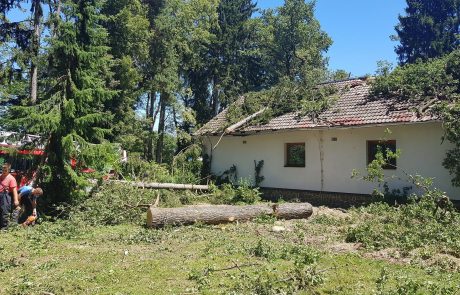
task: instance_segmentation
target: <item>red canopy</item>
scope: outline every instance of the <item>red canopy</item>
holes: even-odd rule
[[[19,150],[15,151],[19,154],[24,155],[30,155],[39,156],[44,155],[44,151],[39,149],[34,149],[30,150]],[[0,149],[0,155],[5,155],[11,153],[7,150],[4,150]]]

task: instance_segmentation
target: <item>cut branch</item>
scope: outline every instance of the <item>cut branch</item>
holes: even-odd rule
[[[111,182],[118,183],[122,183],[131,185],[135,187],[141,188],[152,189],[166,189],[187,190],[200,190],[205,191],[209,190],[209,186],[207,185],[184,184],[166,183],[155,183],[157,182],[150,183],[140,182],[136,182],[121,180],[108,180]]]
[[[267,108],[264,108],[259,111],[251,115],[236,123],[230,126],[225,129],[225,133],[231,133],[235,131],[238,128],[242,126],[259,115],[266,111]]]
[[[218,269],[207,269],[204,271],[204,275],[207,275],[212,272],[217,272],[230,270],[235,269],[237,269],[241,271],[243,270],[241,268],[254,266],[258,266],[260,265],[259,263],[255,263],[245,264],[240,265],[233,261],[234,265],[229,267]]]
[[[418,114],[423,115],[425,112],[439,101],[439,100],[437,97],[430,100],[425,103],[421,103],[419,107],[418,108]]]
[[[263,109],[253,114],[234,124],[226,128],[220,137],[218,141],[214,147],[212,147],[212,150],[214,150],[218,145],[222,139],[225,134],[228,134],[233,132],[238,128],[242,126],[248,122],[264,112],[268,108],[263,108]]]

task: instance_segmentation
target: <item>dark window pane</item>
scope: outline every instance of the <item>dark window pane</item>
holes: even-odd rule
[[[381,151],[385,159],[387,155],[387,150],[389,150],[394,153],[396,152],[396,141],[394,140],[389,140],[387,141],[368,141],[367,144],[368,155],[367,156],[367,163],[369,164],[374,160],[376,159],[376,154],[380,151]],[[396,158],[392,158],[387,161],[386,165],[382,166],[383,169],[396,169],[397,161],[396,163]]]
[[[289,167],[305,167],[305,143],[290,143],[286,144],[286,166]]]

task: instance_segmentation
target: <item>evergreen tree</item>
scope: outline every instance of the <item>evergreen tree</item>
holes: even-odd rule
[[[24,0],[8,0],[4,1],[0,1],[0,45],[3,43],[13,41],[17,43],[20,48],[24,49],[28,47],[30,43],[31,31],[20,22],[13,22],[8,19],[7,15],[11,10],[21,8],[21,4],[23,4]]]
[[[56,37],[52,39],[49,51],[49,68],[46,94],[35,106],[20,106],[11,108],[7,125],[11,129],[21,129],[27,132],[39,134],[48,139],[46,150],[48,160],[45,170],[47,195],[54,202],[71,202],[79,195],[86,182],[78,170],[79,167],[90,166],[103,167],[106,160],[112,153],[108,153],[109,148],[101,148],[101,144],[110,132],[110,126],[113,116],[105,109],[104,104],[111,99],[117,92],[110,90],[112,75],[110,67],[112,60],[108,54],[107,39],[107,31],[100,25],[99,0],[70,0],[62,3],[62,10],[63,18],[54,20],[56,24]],[[72,167],[71,159],[75,160],[78,167]]]
[[[317,116],[334,102],[333,95],[336,91],[332,86],[317,87],[319,83],[323,82],[329,77],[326,69],[327,61],[322,54],[328,49],[332,42],[326,33],[320,29],[320,25],[314,16],[315,2],[306,2],[302,0],[286,0],[283,6],[276,9],[264,11],[261,19],[262,27],[260,46],[261,54],[267,78],[266,84],[268,89],[262,91],[245,94],[245,103],[241,106],[233,104],[227,113],[227,122],[232,123],[237,122],[243,118],[264,108],[264,113],[255,119],[263,124],[272,118],[286,113],[297,112],[301,115],[309,115],[314,121]]]
[[[30,62],[30,98],[29,103],[34,105],[37,101],[38,91],[38,63],[40,43],[41,31],[41,25],[43,14],[43,10],[41,0],[33,0],[31,4],[32,20],[32,38],[30,48],[30,55],[31,53]]]
[[[25,84],[26,78],[24,74],[24,70],[21,66],[23,63],[23,52],[30,47],[31,35],[31,31],[21,22],[13,22],[8,19],[8,14],[11,10],[20,8],[23,1],[19,0],[9,0],[5,1],[0,1],[0,106],[2,114],[5,112],[7,105],[18,103],[21,97],[27,95],[25,88]],[[10,94],[15,91],[14,95]]]
[[[426,60],[430,58],[439,57],[449,53],[456,49],[460,43],[459,35],[460,31],[460,0],[407,0],[406,15],[399,15],[399,24],[395,27],[397,35],[393,38],[401,43],[394,49],[398,55],[400,64],[413,63],[419,59]]]
[[[250,80],[250,75],[246,75],[245,70],[250,60],[247,55],[250,48],[250,41],[254,34],[249,25],[249,22],[255,10],[255,4],[250,0],[223,0],[219,2],[218,11],[218,26],[212,30],[215,35],[215,41],[211,44],[209,54],[209,60],[210,85],[212,89],[211,99],[212,116],[216,115],[219,111],[220,104],[224,107],[229,103],[236,99],[239,94],[246,92],[251,88],[249,84]]]
[[[231,103],[242,94],[251,91],[258,90],[264,87],[264,68],[262,62],[261,52],[259,48],[259,35],[261,30],[259,19],[251,17],[256,10],[256,5],[250,0],[221,0],[218,7],[218,25],[211,29],[212,36],[210,44],[200,53],[198,66],[188,73],[190,87],[193,93],[192,106],[197,115],[197,123],[202,124],[208,121],[222,109]]]
[[[106,18],[104,25],[109,35],[109,40],[110,52],[114,59],[114,84],[118,92],[113,99],[106,102],[106,107],[112,111],[114,118],[113,130],[111,139],[124,142],[132,135],[133,126],[137,125],[135,114],[135,110],[143,93],[145,88],[142,82],[144,71],[149,63],[149,45],[152,35],[149,27],[148,12],[147,6],[143,4],[138,0],[109,0],[104,3],[102,11]]]

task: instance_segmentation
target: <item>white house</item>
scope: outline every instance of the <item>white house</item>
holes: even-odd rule
[[[254,161],[265,161],[261,173],[264,177],[261,187],[276,189],[370,195],[377,184],[350,178],[354,169],[364,174],[367,165],[373,158],[377,145],[384,143],[386,147],[401,150],[401,155],[396,162],[396,167],[386,167],[385,174],[389,177],[387,181],[390,187],[402,189],[411,185],[407,180],[406,173],[434,178],[435,186],[446,192],[451,199],[460,201],[460,189],[451,185],[451,176],[442,165],[447,150],[451,148],[450,142],[442,141],[443,131],[441,122],[430,116],[417,116],[411,105],[393,100],[372,100],[369,96],[370,87],[366,79],[354,79],[333,83],[342,90],[339,99],[330,109],[321,114],[317,120],[313,121],[308,117],[299,117],[294,113],[286,114],[273,119],[264,125],[251,125],[251,121],[231,132],[222,134],[226,123],[226,109],[200,129],[197,133],[203,140],[206,150],[211,159],[211,171],[218,176],[234,164],[237,169],[238,177],[254,180],[255,170]]]

